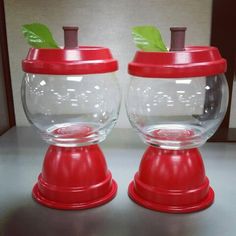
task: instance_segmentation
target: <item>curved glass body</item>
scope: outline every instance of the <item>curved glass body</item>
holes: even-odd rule
[[[103,141],[115,124],[118,117],[121,97],[118,83],[114,73],[82,75],[48,75],[30,74],[26,73],[23,79],[22,86],[22,101],[25,113],[28,119],[40,133],[44,140],[50,144],[67,147],[94,144]]]
[[[129,119],[132,125],[138,132],[143,141],[149,144],[163,148],[176,150],[197,147],[205,143],[216,131],[223,119],[226,112],[228,101],[228,87],[224,74],[214,76],[187,78],[150,78],[132,77],[129,88],[126,103],[126,107]]]

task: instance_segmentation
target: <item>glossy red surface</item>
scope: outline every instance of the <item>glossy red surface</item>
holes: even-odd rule
[[[92,146],[75,147],[71,148],[52,146],[49,147],[46,154],[41,174],[39,175],[38,182],[33,190],[33,195],[36,200],[45,205],[50,207],[62,209],[81,209],[93,207],[103,204],[106,202],[111,200],[115,196],[117,189],[117,185],[112,179],[111,173],[107,168],[106,162],[103,154],[98,145],[90,145]]]
[[[155,210],[178,213],[190,212],[200,210],[212,204],[214,197],[214,193],[209,185],[209,181],[205,174],[204,164],[202,160],[201,155],[198,149],[180,150],[165,150],[150,146],[146,151],[143,156],[139,169],[134,178],[134,181],[130,184],[129,191],[129,196],[136,202],[145,207]]]
[[[128,66],[128,73],[131,75],[140,77],[163,78],[177,78],[196,77],[214,75],[224,73],[226,70],[226,60],[222,58],[217,48],[211,47],[192,46],[190,47],[186,47],[184,51],[157,52],[153,52],[137,51],[133,60]]]
[[[26,59],[22,61],[22,67],[23,71],[28,73],[43,74],[68,75],[78,75],[89,74],[104,73],[113,72],[118,70],[118,62],[113,58],[111,53],[109,49],[103,47],[81,46],[74,49],[52,49],[40,48],[42,49],[31,48],[28,53]]]

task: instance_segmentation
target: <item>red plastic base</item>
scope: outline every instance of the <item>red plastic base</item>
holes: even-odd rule
[[[92,146],[66,148],[66,147],[49,146],[49,147],[45,157],[42,172],[38,178],[38,183],[34,186],[32,194],[36,201],[46,206],[59,209],[66,209],[70,210],[92,208],[103,204],[111,200],[115,197],[117,190],[117,183],[113,180],[110,172],[107,168],[106,162],[102,152],[98,145],[90,145]]]
[[[209,181],[205,174],[204,164],[198,149],[182,150],[165,150],[150,146],[144,154],[140,166],[139,170],[136,174],[133,182],[129,186],[129,191],[128,191],[130,198],[140,205],[153,210],[172,213],[187,213],[201,210],[211,205],[214,200],[214,192],[209,185]]]
[[[171,213],[189,213],[197,211],[199,211],[208,207],[213,203],[214,199],[214,192],[212,188],[210,188],[208,194],[206,198],[200,202],[196,204],[190,205],[181,205],[177,206],[167,205],[158,204],[153,202],[148,201],[142,198],[135,192],[134,183],[133,181],[132,181],[129,186],[128,192],[131,199],[140,205],[145,207],[146,208],[157,211]]]
[[[117,184],[113,179],[112,184],[112,188],[110,192],[105,196],[102,198],[98,199],[94,201],[82,203],[63,203],[65,204],[62,203],[49,200],[42,196],[38,188],[38,184],[35,184],[35,185],[32,191],[32,195],[35,200],[41,204],[42,204],[48,207],[57,209],[68,210],[75,210],[86,209],[96,207],[104,204],[110,201],[116,196],[117,190]]]

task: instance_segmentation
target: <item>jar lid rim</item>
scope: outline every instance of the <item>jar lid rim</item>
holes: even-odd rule
[[[28,73],[43,74],[70,75],[74,74],[78,75],[83,74],[91,74],[113,72],[118,70],[118,62],[113,57],[109,49],[104,47],[96,46],[81,46],[76,48],[70,49],[57,49],[39,48],[41,49],[34,48],[30,48],[27,57],[22,62],[22,67],[23,71]]]
[[[156,52],[151,52],[137,51],[133,60],[128,66],[128,74],[141,77],[164,78],[174,78],[193,77],[206,76],[224,73],[226,70],[226,60],[222,58],[217,48],[213,47],[203,46],[190,46],[185,48],[185,51]]]

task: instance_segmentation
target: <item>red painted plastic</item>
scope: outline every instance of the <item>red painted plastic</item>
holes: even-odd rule
[[[134,180],[129,187],[129,196],[137,203],[147,208],[159,211],[174,213],[184,213],[196,211],[203,209],[211,205],[214,200],[214,193],[209,185],[209,181],[205,174],[204,164],[202,160],[200,152],[196,148],[187,150],[165,150],[150,146],[144,154],[138,171],[135,176]]]
[[[28,73],[43,74],[66,75],[78,75],[89,74],[104,73],[113,72],[118,70],[118,62],[113,58],[109,48],[90,46],[81,46],[74,49],[53,49],[41,48],[39,49],[35,48],[31,48],[28,53],[26,59],[22,61],[22,67],[23,71]]]
[[[226,60],[222,58],[217,48],[213,47],[193,46],[189,47],[185,47],[185,51],[153,52],[137,51],[135,56],[132,62],[128,66],[128,71],[130,75],[142,77],[161,78],[180,78],[193,77],[208,76],[223,73],[226,71]]]
[[[90,145],[92,146],[74,147],[66,147],[50,146],[46,154],[44,161],[42,172],[39,176],[38,181],[33,190],[33,197],[40,203],[49,207],[60,209],[82,209],[94,207],[101,205],[111,200],[115,197],[117,190],[117,184],[112,178],[110,171],[108,170],[104,156],[98,145]]]

